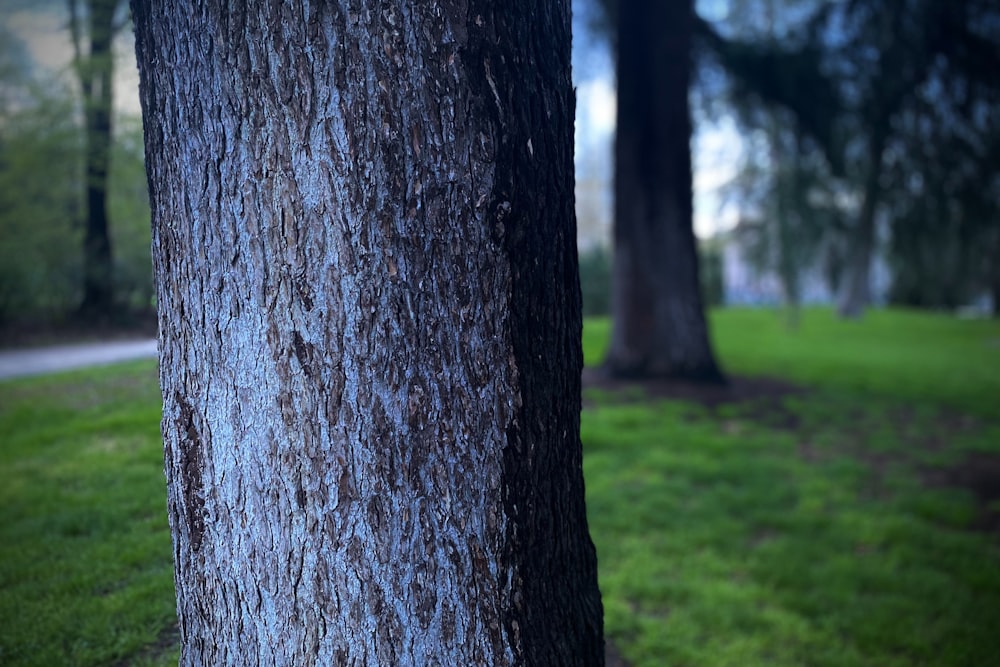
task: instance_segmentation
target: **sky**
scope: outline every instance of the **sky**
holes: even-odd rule
[[[577,206],[580,246],[586,248],[610,242],[610,235],[613,169],[612,152],[615,123],[615,98],[613,64],[606,44],[589,32],[578,14],[574,22],[574,84],[577,90],[576,144]],[[736,175],[740,150],[739,136],[732,123],[723,122],[710,126],[700,122],[693,140],[695,231],[702,238],[733,226],[737,220],[733,207],[722,207],[718,189]],[[0,17],[10,31],[22,39],[35,63],[46,71],[68,75],[72,52],[62,3],[49,4],[49,10],[26,3],[29,8],[18,11],[2,10]],[[115,104],[119,113],[139,116],[138,75],[135,63],[131,33],[126,33],[116,40]]]
[[[613,169],[612,157],[615,125],[616,105],[613,61],[607,44],[588,27],[588,2],[575,0],[574,7],[573,67],[577,94],[576,141],[578,226],[581,247],[610,242]],[[741,158],[742,144],[734,123],[725,118],[714,124],[696,117],[696,131],[692,141],[692,155],[694,174],[694,228],[699,237],[706,238],[735,226],[738,215],[734,205],[724,206],[719,189],[736,176]],[[698,0],[699,12],[707,16],[713,16],[724,10],[725,3],[720,0]],[[588,188],[599,188],[600,194],[589,193]]]
[[[69,68],[72,57],[72,49],[66,15],[62,10],[63,4],[49,9],[27,9],[0,14],[0,20],[4,21],[9,31],[16,35],[23,41],[36,65],[51,73],[62,73],[69,77]],[[140,115],[141,111],[138,94],[138,75],[130,32],[125,29],[115,43],[115,74],[114,91],[116,107],[120,113]]]

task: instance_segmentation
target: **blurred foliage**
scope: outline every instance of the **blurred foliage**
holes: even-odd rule
[[[952,308],[972,300],[997,283],[995,261],[1000,213],[1000,123],[1000,85],[994,75],[1000,65],[1000,13],[995,5],[968,0],[852,0],[843,4],[820,0],[741,0],[724,28],[739,38],[725,38],[712,26],[701,24],[713,51],[731,78],[730,99],[745,130],[772,129],[777,115],[784,136],[796,133],[808,139],[783,154],[808,165],[812,201],[820,188],[839,193],[832,215],[818,221],[804,198],[796,203],[797,216],[774,215],[777,226],[790,221],[805,228],[800,238],[828,237],[827,247],[841,254],[828,258],[847,282],[842,312],[855,314],[868,292],[868,268],[875,253],[886,255],[893,274],[892,299],[906,305]],[[768,178],[780,184],[786,159],[771,163]],[[792,245],[801,265],[809,265],[813,248]],[[761,6],[769,8],[770,29],[761,31]],[[780,209],[783,188],[772,188],[771,198]],[[784,238],[777,235],[775,253],[781,256]],[[789,13],[803,17],[799,22],[781,20]]]
[[[28,63],[18,52],[18,42],[9,35],[5,35],[2,59],[4,63],[0,112],[0,323],[5,324],[15,320],[56,318],[71,308],[78,297],[79,254],[80,236],[76,224],[80,200],[79,164],[81,147],[81,136],[74,124],[72,99],[68,90],[60,81],[32,77]]]
[[[731,0],[725,3],[699,3],[695,37],[698,44],[693,96],[704,118],[736,117],[751,154],[729,194],[741,199],[755,255],[762,266],[780,277],[788,299],[794,303],[798,268],[821,264],[845,297],[844,313],[864,304],[846,302],[866,299],[872,256],[884,256],[894,278],[890,297],[898,304],[949,309],[991,292],[997,312],[1000,307],[1000,216],[1000,42],[1000,4],[981,0]],[[613,39],[617,0],[592,0],[595,30]]]
[[[74,313],[82,299],[83,132],[79,116],[79,102],[65,77],[34,69],[23,46],[16,37],[7,33],[0,40],[0,326],[9,327],[64,324]],[[149,311],[152,298],[149,216],[144,168],[141,122],[136,118],[120,118],[112,151],[109,205],[115,254],[115,286],[123,311]]]
[[[611,311],[611,251],[603,245],[597,245],[585,251],[581,251],[579,259],[580,277],[584,316],[602,316],[609,315]]]

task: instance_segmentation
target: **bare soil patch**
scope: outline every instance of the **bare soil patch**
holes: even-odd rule
[[[729,376],[727,384],[709,384],[679,379],[657,378],[637,380],[624,380],[610,377],[600,369],[585,368],[582,374],[582,386],[584,390],[595,389],[614,395],[616,399],[625,402],[657,400],[674,400],[696,403],[711,409],[730,404],[747,404],[749,418],[766,426],[786,430],[797,430],[800,421],[797,415],[785,403],[786,398],[808,394],[810,390],[806,387],[775,378],[761,377]],[[591,404],[584,396],[584,407]]]
[[[939,486],[963,488],[969,490],[976,499],[979,511],[974,527],[994,535],[1000,540],[1000,454],[988,453],[975,453],[967,456],[958,464],[950,468],[925,470],[924,479],[932,486]]]
[[[787,397],[807,393],[808,388],[775,378],[730,376],[728,384],[710,384],[678,379],[656,378],[637,380],[624,380],[610,377],[599,369],[585,368],[582,374],[583,389],[598,389],[619,395],[625,400],[635,400],[638,389],[647,399],[664,399],[688,401],[702,404],[708,407],[716,407],[723,404],[752,402],[756,404],[782,401]]]
[[[630,663],[626,662],[616,648],[610,641],[606,639],[605,646],[605,667],[630,667]]]

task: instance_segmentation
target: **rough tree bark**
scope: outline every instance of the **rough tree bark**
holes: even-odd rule
[[[617,72],[618,108],[615,155],[615,212],[611,342],[606,361],[606,371],[619,376],[673,376],[715,382],[724,380],[712,352],[705,318],[693,224],[691,157],[690,150],[691,125],[688,97],[691,62],[691,41],[694,17],[693,2],[652,0],[620,3]]]
[[[89,318],[109,316],[114,304],[114,282],[112,248],[109,231],[108,210],[108,181],[112,140],[113,92],[113,61],[112,44],[115,31],[115,15],[120,0],[90,0],[87,5],[89,52],[83,55],[79,13],[76,0],[69,0],[71,34],[74,47],[74,63],[81,89],[85,134],[85,216],[83,250],[83,295],[79,315]]]
[[[579,435],[581,328],[573,204],[573,96],[570,78],[569,2],[467,0],[354,2],[135,2],[133,6],[152,204],[168,505],[173,537],[182,665],[599,665],[604,657],[595,553],[586,524]]]

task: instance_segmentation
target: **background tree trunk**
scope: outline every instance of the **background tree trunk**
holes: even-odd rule
[[[396,665],[596,665],[603,662],[602,612],[585,512],[579,435],[581,328],[573,204],[573,109],[568,2],[457,0],[415,3],[133,2],[153,215],[154,258],[159,306],[164,439],[183,664]]]
[[[856,228],[851,235],[844,278],[845,284],[838,303],[838,313],[841,318],[854,319],[862,317],[866,309],[871,303],[871,265],[875,242],[875,215],[877,194],[866,186]]]
[[[81,88],[85,131],[85,216],[83,254],[83,296],[79,313],[86,318],[105,318],[110,315],[114,304],[114,275],[108,216],[108,180],[112,142],[113,92],[113,60],[112,43],[115,30],[114,20],[119,0],[92,0],[88,3],[89,53],[84,57],[81,51],[80,18],[76,8],[76,0],[70,0],[71,29],[75,51],[75,64]]]
[[[841,318],[855,319],[860,318],[872,303],[871,284],[871,265],[876,246],[876,217],[881,189],[879,183],[883,167],[883,155],[888,125],[888,117],[881,117],[873,134],[866,169],[868,170],[864,180],[863,197],[855,229],[851,232],[844,278],[845,284],[838,303],[838,313]]]
[[[691,62],[691,41],[694,17],[692,1],[664,2],[655,1],[620,4],[617,70],[618,108],[616,143],[614,250],[611,342],[606,362],[607,371],[618,376],[674,376],[711,381],[722,381],[709,341],[699,278],[698,258],[693,229],[691,156],[690,151],[691,125],[688,97]]]

